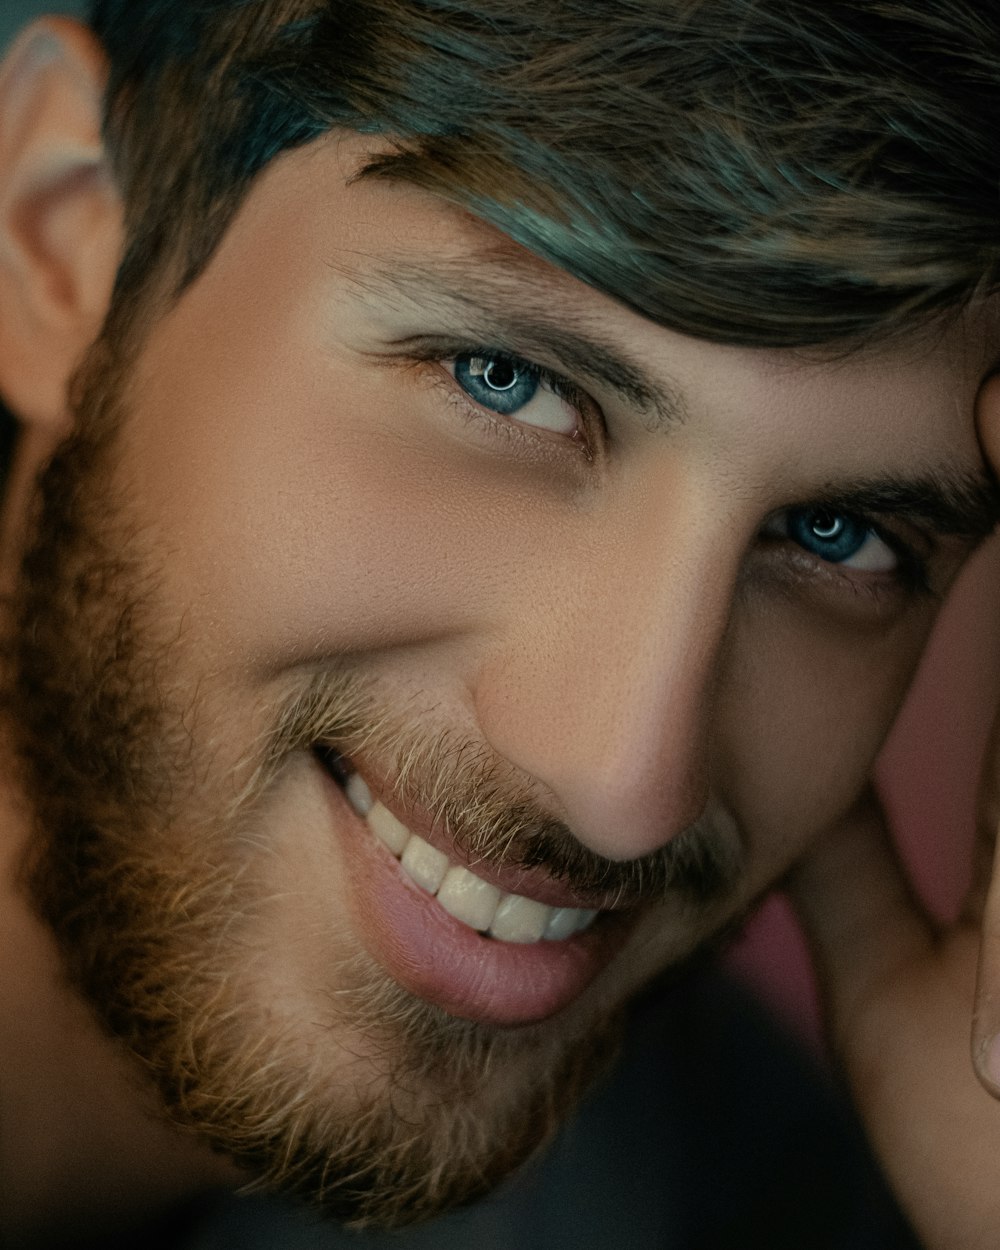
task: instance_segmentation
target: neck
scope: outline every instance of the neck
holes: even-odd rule
[[[153,1220],[173,1206],[200,1193],[234,1182],[233,1168],[198,1142],[156,1117],[155,1098],[117,1046],[104,1035],[86,1006],[64,980],[53,941],[30,907],[17,876],[30,825],[9,792],[0,792],[0,1244],[34,1247],[62,1245],[78,1239],[83,1229],[90,1235],[111,1235]]]

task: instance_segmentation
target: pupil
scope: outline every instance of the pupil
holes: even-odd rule
[[[828,512],[816,512],[813,517],[810,527],[816,537],[824,541],[829,541],[839,537],[844,528],[844,521],[842,517]]]
[[[491,360],[483,371],[483,380],[492,390],[503,391],[509,390],[518,382],[518,372],[510,361],[496,360]]]

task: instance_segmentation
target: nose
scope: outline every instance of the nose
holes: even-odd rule
[[[690,515],[671,524],[646,524],[627,536],[611,534],[599,545],[549,563],[525,580],[517,600],[519,618],[479,676],[476,705],[480,728],[494,749],[546,792],[545,800],[585,846],[613,861],[639,857],[662,846],[700,817],[707,799],[708,741],[714,692],[726,646],[727,629],[742,554],[731,526],[704,524]]]

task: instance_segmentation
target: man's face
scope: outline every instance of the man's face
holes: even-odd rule
[[[910,673],[940,597],[972,543],[959,535],[983,469],[971,409],[991,352],[986,319],[969,319],[918,342],[844,356],[729,349],[669,333],[534,259],[473,219],[411,187],[349,178],[364,151],[359,141],[330,139],[280,159],[260,181],[205,274],[155,326],[112,399],[96,384],[81,411],[82,440],[57,461],[29,577],[20,688],[39,777],[34,798],[53,839],[42,860],[42,900],[107,1020],[143,1055],[171,1108],[241,1160],[350,1213],[392,1219],[476,1192],[529,1150],[604,1047],[604,1023],[655,971],[682,958],[752,901],[857,794]]]

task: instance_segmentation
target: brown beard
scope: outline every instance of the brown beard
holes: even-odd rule
[[[34,539],[26,556],[13,616],[7,708],[37,829],[26,877],[36,906],[59,942],[70,983],[158,1089],[167,1116],[236,1160],[258,1183],[294,1193],[350,1222],[390,1225],[427,1217],[486,1192],[548,1137],[614,1050],[616,1018],[569,1030],[540,1026],[504,1031],[454,1019],[396,986],[360,949],[350,948],[326,978],[335,988],[328,1005],[317,987],[315,1020],[274,1009],[252,973],[270,889],[254,845],[267,837],[263,809],[296,760],[321,742],[391,760],[398,790],[420,799],[470,854],[496,862],[542,863],[583,889],[611,891],[632,902],[671,895],[690,902],[717,897],[731,886],[739,865],[730,845],[695,828],[643,862],[613,864],[585,850],[533,803],[529,789],[477,748],[468,749],[381,712],[371,686],[347,668],[297,678],[261,716],[266,728],[221,775],[203,744],[204,707],[179,692],[177,635],[157,607],[158,564],[114,482],[116,436],[122,417],[116,373],[95,355],[81,391],[78,431],[52,460],[41,481]]]

